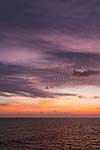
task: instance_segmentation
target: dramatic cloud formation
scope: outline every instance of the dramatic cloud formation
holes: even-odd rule
[[[75,110],[72,114],[76,112],[84,113],[88,114],[89,112],[98,114],[100,113],[100,109],[98,109],[100,104],[99,100],[100,98],[100,30],[100,11],[99,7],[100,1],[98,0],[42,0],[44,1],[31,0],[29,1],[25,0],[19,1],[21,0],[1,0],[0,3],[0,97],[0,110],[4,108],[3,112],[7,109],[11,108],[13,111],[16,106],[16,111],[20,102],[21,103],[26,106],[20,106],[24,112],[24,108],[30,112],[33,109],[38,108],[38,114],[40,110],[49,113],[46,108],[50,108],[50,114],[56,110],[56,114],[63,113],[67,114],[71,114],[71,105],[73,105],[73,109]],[[31,101],[33,105],[33,103],[38,102],[37,106],[27,106]],[[81,106],[82,111],[78,109],[78,106]],[[60,104],[65,106],[60,108]],[[72,104],[67,101],[71,100]],[[76,102],[77,106],[73,104]],[[90,109],[88,111],[88,104]],[[68,102],[70,104],[65,104]],[[66,109],[67,106],[69,110]],[[83,102],[86,101],[86,104]],[[12,98],[14,99],[12,102]],[[45,108],[43,106],[44,103]],[[55,107],[51,107],[53,105]]]

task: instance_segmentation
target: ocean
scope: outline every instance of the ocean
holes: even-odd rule
[[[0,150],[100,150],[100,119],[79,118],[22,118],[7,118],[5,118],[0,119]]]

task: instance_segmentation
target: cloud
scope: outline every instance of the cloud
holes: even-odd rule
[[[1,0],[0,3],[0,18],[1,26],[6,26],[6,28],[10,27],[14,28],[18,27],[23,28],[21,27],[28,28],[32,28],[36,29],[49,30],[54,29],[59,30],[62,32],[66,32],[70,34],[78,34],[88,36],[88,35],[99,34],[98,32],[100,24],[99,20],[100,14],[99,7],[100,1],[98,0],[86,1],[74,0],[76,1],[69,0],[65,1],[57,0],[53,1],[45,0],[41,2],[40,0],[37,2],[36,0],[33,2],[32,0],[28,1],[25,0],[21,2],[20,0],[14,0],[16,1],[10,0],[9,2],[6,0]]]
[[[78,98],[81,99],[87,99],[87,97],[82,95],[79,95]]]
[[[22,0],[24,1],[17,0],[13,1],[1,0],[0,3],[0,34],[0,62],[0,87],[1,95],[9,96],[7,93],[10,93],[10,97],[16,94],[27,96],[40,97],[54,97],[58,95],[60,96],[63,94],[54,92],[54,93],[49,91],[55,87],[60,88],[62,86],[91,85],[95,85],[100,86],[100,78],[99,74],[100,70],[100,54],[96,54],[99,50],[99,44],[92,41],[98,41],[99,31],[98,33],[100,21],[99,23],[98,19],[100,15],[99,10],[99,0],[91,1],[70,0],[64,1],[58,0],[52,1],[48,0],[40,1],[32,1]],[[70,95],[70,93],[65,93],[66,96]],[[96,49],[93,48],[96,47]]]
[[[95,96],[92,98],[96,99],[100,99],[100,96]]]
[[[73,72],[73,76],[78,77],[87,77],[93,75],[99,75],[100,73],[99,71],[93,70],[74,70]]]
[[[53,87],[61,88],[61,85],[65,87],[71,85],[69,86],[84,85],[94,85],[98,86],[100,85],[99,78],[100,69],[98,65],[98,62],[100,62],[100,55],[98,54],[89,53],[77,52],[65,51],[58,49],[54,51],[50,51],[50,49],[49,49],[43,53],[43,57],[46,62],[47,60],[47,64],[40,65],[36,66],[32,65],[26,65],[22,64],[22,65],[10,63],[6,63],[2,62],[0,64],[0,93],[6,96],[10,96],[6,93],[11,93],[11,96],[14,94],[16,95],[20,95],[28,97],[42,97],[46,98],[49,97],[68,96],[72,96],[73,93],[65,93],[63,94],[58,92],[58,94],[56,91],[52,92],[49,90],[55,88]],[[87,78],[82,78],[85,77]]]
[[[0,103],[0,107],[3,106],[9,106],[11,104],[9,103]]]
[[[39,99],[49,101],[50,98],[54,103],[58,98],[60,108],[62,103],[65,107],[65,103],[63,103],[63,99],[67,102],[73,100],[70,106],[72,107],[72,103],[80,101],[86,100],[87,101],[92,99],[97,100],[99,99],[100,75],[100,32],[99,33],[100,25],[100,0],[50,0],[37,0],[22,0],[24,1],[18,0],[0,0],[0,94],[1,98],[0,106],[8,106],[11,102],[15,102],[16,104],[25,103],[29,104],[31,100],[35,102]],[[58,114],[53,113],[53,116]],[[41,113],[40,116],[44,116]],[[31,108],[33,111],[33,106]],[[91,97],[92,91],[93,93]]]
[[[65,94],[53,92],[53,93],[46,89],[45,86],[49,85],[48,84],[48,82],[51,82],[53,86],[57,84],[61,84],[60,82],[56,83],[56,80],[53,84],[52,77],[48,76],[54,74],[54,76],[56,76],[61,73],[60,72],[50,69],[38,69],[27,66],[21,66],[9,64],[6,64],[0,63],[0,70],[1,68],[0,77],[0,91],[1,95],[8,97],[16,95],[24,96],[29,97],[43,97],[45,98],[50,97],[67,96],[71,96],[74,94],[70,94],[66,93]],[[44,84],[44,89],[43,87]]]
[[[82,67],[80,66],[86,67],[84,66],[89,67],[87,66],[99,67],[98,64],[100,61],[100,54],[91,53],[87,52],[81,52],[81,49],[80,52],[74,52],[70,50],[61,49],[57,49],[53,51],[49,51],[47,52],[50,56],[49,55],[50,59],[51,59],[51,58],[55,60],[53,61],[57,61],[59,60],[65,62],[63,63],[68,63],[78,67]]]

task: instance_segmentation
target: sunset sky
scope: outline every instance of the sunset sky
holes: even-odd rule
[[[100,0],[0,0],[0,117],[100,117]]]

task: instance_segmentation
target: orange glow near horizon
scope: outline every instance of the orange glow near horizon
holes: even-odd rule
[[[21,104],[13,103],[6,105],[1,105],[0,108],[0,114],[5,114],[9,113],[11,114],[16,113],[14,114],[19,113],[30,113],[34,115],[35,114],[45,113],[50,114],[48,113],[52,114],[55,113],[55,115],[58,113],[64,114],[62,113],[69,114],[80,114],[78,115],[85,114],[99,114],[100,112],[100,110],[98,106],[98,103],[95,102],[95,104],[93,103],[85,102],[85,101],[80,99],[77,97],[71,96],[73,97],[65,98],[67,97],[61,98],[57,98],[49,99],[51,98],[46,99],[42,99],[42,98],[37,100],[37,103],[29,104]]]

